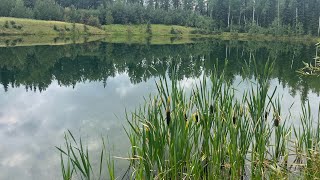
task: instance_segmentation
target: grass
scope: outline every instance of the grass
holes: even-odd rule
[[[142,25],[124,25],[114,24],[112,25],[106,25],[102,27],[104,28],[107,33],[113,35],[111,36],[130,35],[140,35],[147,36],[146,32],[147,26],[146,24]],[[152,36],[176,36],[170,33],[172,28],[179,31],[181,36],[190,35],[190,32],[195,29],[194,28],[181,26],[171,25],[152,24],[151,26],[152,32]]]
[[[81,34],[86,34],[99,35],[104,34],[106,32],[96,27],[75,23],[76,24],[71,23],[56,21],[48,21],[42,20],[26,19],[20,18],[4,17],[0,17],[0,35],[47,35],[56,36],[60,35]]]
[[[251,35],[247,33],[234,33],[226,32],[210,34],[209,35],[203,34],[192,34],[192,31],[196,30],[196,28],[180,26],[172,25],[151,24],[152,36],[158,38],[159,36],[172,37],[180,37],[183,39],[189,38],[189,41],[191,41],[190,38],[218,38],[224,40],[234,40],[246,41],[250,40],[261,41],[281,41],[288,42],[286,41],[295,42],[302,42],[306,43],[315,42],[319,42],[320,38],[316,37],[306,36],[276,36],[260,34],[253,34]],[[139,39],[135,36],[138,36],[139,38],[148,36],[146,32],[147,26],[146,24],[140,25],[127,25],[113,24],[111,25],[106,25],[102,28],[110,35],[111,39],[116,39],[112,41],[118,41],[119,37],[131,37],[126,40],[135,39]],[[173,29],[179,33],[177,34],[172,34],[171,31]]]
[[[174,77],[174,69],[171,83],[164,78],[157,83],[158,94],[147,98],[144,104],[131,113],[127,113],[128,128],[125,129],[131,144],[128,160],[130,164],[129,176],[134,179],[268,179],[283,179],[298,178],[311,179],[320,178],[319,166],[320,138],[320,115],[316,122],[311,115],[310,104],[302,105],[301,109],[300,126],[288,124],[287,120],[293,117],[284,117],[280,104],[281,99],[276,96],[276,89],[269,90],[269,80],[274,64],[268,61],[262,70],[255,68],[255,82],[243,94],[242,98],[235,98],[235,90],[231,83],[224,80],[224,72],[213,71],[209,80],[204,77],[200,83],[194,86],[192,91],[189,95]],[[70,131],[66,137],[66,144],[64,148],[57,148],[61,153],[61,165],[63,177],[69,177],[73,175],[83,179],[100,179],[102,173],[109,174],[110,179],[115,179],[114,168],[114,162],[110,155],[106,157],[107,149],[103,148],[100,157],[100,166],[98,174],[91,167],[88,153],[83,146],[81,140],[77,143]],[[103,169],[103,164],[107,164],[108,170]],[[246,66],[244,72],[251,70]]]
[[[0,37],[8,36],[16,36],[9,39],[11,41],[15,44],[15,37],[20,36],[26,37],[28,35],[31,37],[24,38],[26,43],[18,42],[21,44],[27,45],[52,44],[47,39],[54,39],[49,37],[73,36],[86,35],[100,35],[105,36],[107,42],[126,43],[139,43],[162,44],[173,44],[190,43],[197,39],[205,38],[209,39],[212,38],[216,38],[224,40],[234,40],[246,41],[250,40],[267,41],[290,41],[307,43],[320,41],[320,39],[316,37],[304,36],[297,36],[293,37],[285,36],[277,37],[269,35],[261,35],[257,34],[251,35],[247,33],[230,33],[226,32],[207,35],[203,34],[193,34],[192,31],[195,32],[195,28],[180,26],[155,24],[151,25],[152,33],[152,38],[150,38],[150,34],[146,33],[147,26],[146,24],[140,25],[118,25],[120,24],[105,25],[100,28],[90,26],[76,23],[75,24],[71,23],[56,21],[49,21],[29,19],[6,17],[0,17]],[[7,46],[8,43],[3,43],[3,46]]]
[[[230,40],[234,39],[242,41],[252,41],[250,40],[259,41],[271,41],[290,42],[300,42],[308,44],[318,42],[320,41],[320,38],[318,37],[314,37],[309,35],[293,36],[284,35],[280,36],[267,35],[261,34],[256,34],[242,33],[238,33],[222,32],[222,33],[214,35],[210,35],[211,37],[226,40]]]

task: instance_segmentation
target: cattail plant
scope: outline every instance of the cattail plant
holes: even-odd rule
[[[273,63],[268,61],[263,69],[254,71],[256,83],[251,85],[243,94],[240,100],[235,95],[231,82],[225,80],[224,71],[218,72],[215,68],[209,79],[203,78],[201,82],[193,87],[191,94],[187,94],[179,85],[174,72],[172,74],[171,84],[167,83],[167,78],[161,78],[157,84],[158,95],[147,98],[145,104],[132,113],[125,113],[129,125],[125,130],[130,141],[131,146],[129,155],[130,169],[132,179],[204,179],[208,180],[215,179],[289,179],[294,175],[298,178],[317,179],[320,175],[315,172],[318,167],[320,172],[319,160],[318,155],[320,151],[320,128],[319,121],[315,124],[310,114],[310,105],[302,106],[301,127],[297,128],[287,125],[287,117],[283,116],[280,105],[280,99],[275,99],[276,89],[269,91],[269,81],[272,69]],[[67,178],[78,172],[81,179],[93,179],[93,174],[87,153],[80,140],[80,144],[73,146],[68,141],[65,146],[69,151],[58,148],[62,153],[62,157],[67,157],[69,164],[63,161],[63,177]],[[108,167],[112,174],[108,177],[115,178],[113,162],[110,155],[107,160]],[[267,120],[271,108],[273,108],[273,123]],[[292,172],[289,166],[295,166],[300,168],[298,173]],[[187,112],[194,112],[187,121]],[[292,131],[296,139],[292,139]],[[104,157],[105,151],[100,155]]]

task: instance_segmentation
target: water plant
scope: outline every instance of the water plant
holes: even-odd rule
[[[236,89],[224,77],[224,71],[218,71],[218,65],[214,69],[210,78],[203,76],[202,80],[194,86],[190,93],[181,85],[175,76],[174,69],[170,81],[162,77],[157,84],[158,95],[147,97],[144,104],[131,113],[126,113],[128,125],[125,129],[131,145],[128,159],[130,163],[130,178],[135,179],[248,179],[274,179],[295,177],[308,179],[319,178],[319,144],[320,136],[319,117],[316,123],[311,115],[310,104],[302,105],[302,114],[299,119],[302,126],[289,125],[287,120],[292,117],[283,117],[283,111],[281,107],[281,98],[276,96],[276,89],[270,91],[269,82],[274,63],[269,60],[262,69],[258,69],[254,60],[254,80],[240,98],[235,96]],[[70,132],[66,139],[65,150],[58,148],[61,153],[61,159],[63,178],[67,179],[75,173],[85,179],[91,179],[95,177],[89,160],[88,150],[84,149],[81,140],[78,145]],[[115,178],[114,163],[109,153],[106,160],[110,180]],[[103,148],[100,157],[101,161],[99,173],[99,180],[103,171],[102,163],[107,149]],[[250,71],[247,64],[243,71]],[[74,145],[69,144],[72,140]]]
[[[313,58],[314,62],[309,63],[303,62],[304,65],[305,66],[297,71],[300,75],[309,76],[315,76],[319,77],[320,75],[320,57],[318,55],[320,46],[320,42],[316,44],[315,43],[316,48],[315,57]]]

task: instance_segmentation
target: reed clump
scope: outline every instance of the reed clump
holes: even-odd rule
[[[224,72],[213,71],[209,81],[205,76],[199,84],[195,86],[189,96],[173,76],[170,85],[165,77],[157,83],[158,95],[147,98],[145,104],[132,113],[127,113],[128,128],[125,129],[131,144],[129,162],[130,160],[130,177],[135,179],[261,179],[304,178],[308,179],[319,178],[320,174],[319,162],[320,136],[319,117],[316,123],[312,117],[309,104],[302,106],[302,114],[300,118],[301,126],[288,125],[287,118],[281,117],[281,100],[275,97],[276,89],[271,91],[269,87],[269,78],[274,64],[268,61],[264,69],[255,71],[256,82],[243,94],[242,98],[235,98],[235,91],[230,82],[225,82]],[[71,149],[66,151],[59,149],[62,153],[61,159],[67,158],[73,168],[78,169],[76,157]],[[87,171],[77,171],[81,177],[88,177]],[[63,169],[68,169],[68,164],[62,162]],[[87,153],[79,153],[86,159]],[[113,164],[109,157],[108,164]],[[67,143],[67,148],[73,147]],[[103,160],[103,150],[101,156]]]

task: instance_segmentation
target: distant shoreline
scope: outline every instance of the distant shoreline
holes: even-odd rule
[[[71,23],[56,21],[49,21],[28,19],[5,17],[0,17],[0,47],[17,46],[48,45],[61,45],[75,43],[80,43],[102,39],[106,42],[123,43],[174,44],[192,43],[202,39],[216,39],[227,40],[250,41],[268,41],[291,42],[297,42],[307,44],[312,44],[320,42],[320,37],[305,36],[276,36],[259,34],[237,33],[224,32],[209,34],[195,34],[197,29],[189,27],[170,25],[151,24],[151,35],[146,32],[147,24],[137,25],[121,25],[117,24],[109,25],[105,25],[100,28],[77,23]]]

